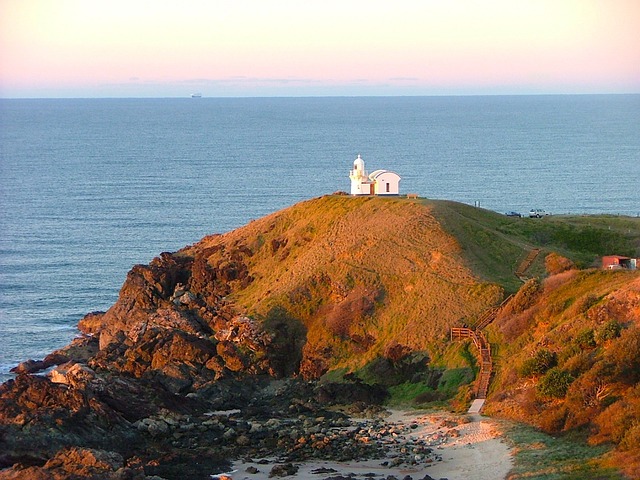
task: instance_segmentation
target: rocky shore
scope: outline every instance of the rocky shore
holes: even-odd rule
[[[321,390],[313,383],[293,379],[277,381],[266,377],[252,378],[250,382],[237,380],[221,381],[205,392],[183,396],[171,395],[157,385],[131,378],[98,374],[86,366],[77,363],[57,368],[45,376],[24,374],[0,386],[0,413],[2,440],[1,466],[12,468],[0,471],[0,478],[67,478],[71,475],[81,478],[183,478],[186,471],[190,478],[209,478],[209,474],[229,468],[231,459],[250,457],[258,458],[276,455],[288,461],[320,456],[341,461],[382,455],[384,446],[366,440],[366,432],[353,427],[346,414],[324,408],[316,399]],[[364,414],[371,415],[370,408],[361,407]]]
[[[237,313],[225,299],[230,279],[244,279],[240,265],[228,261],[218,269],[178,255],[164,254],[148,266],[134,266],[121,290],[119,300],[107,313],[90,313],[79,324],[81,335],[68,346],[40,360],[29,360],[15,368],[16,378],[0,385],[0,478],[183,478],[186,471],[190,478],[208,478],[213,473],[230,467],[232,459],[276,457],[292,462],[307,458],[329,458],[337,461],[381,457],[391,446],[373,440],[364,428],[350,423],[348,414],[334,407],[349,404],[360,415],[370,416],[384,398],[384,391],[357,381],[338,384],[320,384],[291,375],[299,369],[300,356],[295,333],[296,326],[286,319],[276,320],[267,327]]]
[[[31,479],[101,478],[108,479],[236,478],[256,479],[282,477],[330,479],[355,478],[415,479],[448,478],[439,474],[438,464],[446,464],[445,472],[465,465],[444,453],[444,449],[463,445],[468,448],[474,443],[496,437],[495,430],[481,438],[464,436],[473,419],[449,414],[425,415],[389,412],[380,407],[359,402],[346,406],[325,408],[317,400],[323,389],[313,382],[261,379],[252,386],[252,399],[243,409],[207,410],[196,399],[190,406],[188,400],[179,408],[164,407],[136,420],[123,418],[123,411],[110,410],[108,421],[78,409],[68,410],[51,408],[50,417],[16,416],[10,427],[3,425],[3,466],[13,465],[0,471],[0,479]],[[4,394],[8,387],[38,389],[52,402],[56,394],[41,387],[51,379],[34,376],[19,376],[13,384],[3,385]],[[502,446],[502,468],[509,465],[506,446]],[[229,385],[227,391],[239,394],[244,385]],[[135,399],[122,397],[123,406]]]
[[[88,368],[75,363],[62,374],[58,368],[44,377],[24,374],[2,386],[2,467],[0,479],[21,478],[100,478],[117,479],[186,478],[208,478],[214,474],[234,470],[233,460],[239,461],[246,478],[258,478],[261,471],[272,477],[297,475],[301,462],[330,462],[335,465],[376,461],[367,468],[387,471],[386,478],[398,471],[420,472],[442,461],[441,447],[460,436],[459,426],[468,421],[461,417],[442,418],[430,434],[423,434],[425,419],[389,420],[389,413],[378,406],[359,402],[345,406],[322,404],[324,386],[296,379],[276,380],[258,377],[249,387],[246,382],[225,382],[209,402],[200,395],[162,399],[152,396],[153,389],[130,379],[105,379]],[[341,478],[329,467],[316,467],[313,478]],[[224,408],[238,405],[238,398],[249,399],[241,408]],[[142,408],[155,403],[156,408]],[[211,410],[217,405],[224,410]]]

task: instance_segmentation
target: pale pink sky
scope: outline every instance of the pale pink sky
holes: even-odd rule
[[[205,96],[406,95],[548,93],[640,93],[640,0],[179,0],[0,0],[0,97],[130,97],[185,96],[197,91]]]

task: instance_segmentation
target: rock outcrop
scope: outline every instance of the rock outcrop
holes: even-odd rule
[[[291,435],[290,420],[276,420],[304,414],[326,418],[336,417],[322,410],[311,385],[298,379],[274,391],[273,382],[298,371],[303,343],[290,341],[305,330],[287,319],[273,320],[267,325],[241,314],[225,297],[231,293],[230,281],[245,285],[251,282],[241,258],[247,252],[232,254],[230,260],[212,267],[205,257],[164,253],[147,266],[137,265],[130,271],[116,304],[106,312],[92,312],[78,323],[82,335],[64,348],[39,361],[27,361],[15,368],[16,378],[0,386],[0,433],[2,440],[0,478],[88,478],[133,479],[157,475],[162,478],[183,478],[187,470],[191,478],[207,478],[237,455],[293,448],[295,440]],[[237,411],[234,417],[215,411]],[[289,432],[282,438],[285,423]],[[45,376],[37,373],[49,369]]]

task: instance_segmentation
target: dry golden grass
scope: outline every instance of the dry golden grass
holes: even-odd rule
[[[231,281],[232,292],[227,299],[239,312],[258,318],[267,318],[275,306],[306,326],[306,343],[303,350],[302,373],[311,377],[336,369],[355,370],[388,352],[391,344],[400,351],[425,351],[446,364],[453,349],[448,347],[450,327],[474,322],[486,309],[501,302],[505,290],[517,293],[488,329],[496,374],[485,411],[533,423],[552,432],[587,427],[595,429],[593,440],[633,443],[640,434],[617,436],[618,412],[636,412],[636,404],[612,406],[637,386],[620,364],[632,360],[640,336],[623,331],[620,338],[606,334],[605,329],[616,321],[627,330],[640,327],[640,273],[574,269],[574,265],[592,264],[611,245],[630,252],[640,237],[640,222],[633,219],[599,218],[514,219],[454,202],[372,197],[327,196],[306,201],[253,222],[227,234],[208,237],[181,252],[205,257],[212,267],[239,261],[253,281]],[[559,365],[552,371],[560,378],[574,382],[545,399],[538,387],[546,373],[531,377],[522,376],[522,363],[542,349],[556,353]],[[543,250],[527,274],[540,276],[523,286],[512,273],[534,247]],[[637,450],[624,450],[630,459]],[[616,355],[615,349],[624,349],[624,355]],[[606,384],[600,382],[602,375],[608,375]]]
[[[306,353],[310,355],[323,351],[330,360],[328,367],[361,366],[379,354],[392,342],[407,346],[412,350],[441,350],[451,326],[475,317],[502,298],[501,286],[481,280],[469,268],[457,240],[443,229],[428,203],[397,198],[326,196],[301,203],[253,222],[235,231],[206,238],[191,249],[211,249],[210,264],[217,264],[233,249],[248,248],[252,254],[243,258],[254,281],[245,288],[235,290],[232,299],[250,315],[266,315],[271,308],[281,305],[308,327]],[[363,300],[359,309],[353,296],[354,292]]]

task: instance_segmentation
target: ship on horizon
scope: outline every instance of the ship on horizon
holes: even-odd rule
[[[191,96],[191,98],[202,98],[202,94],[200,93],[192,93]]]

